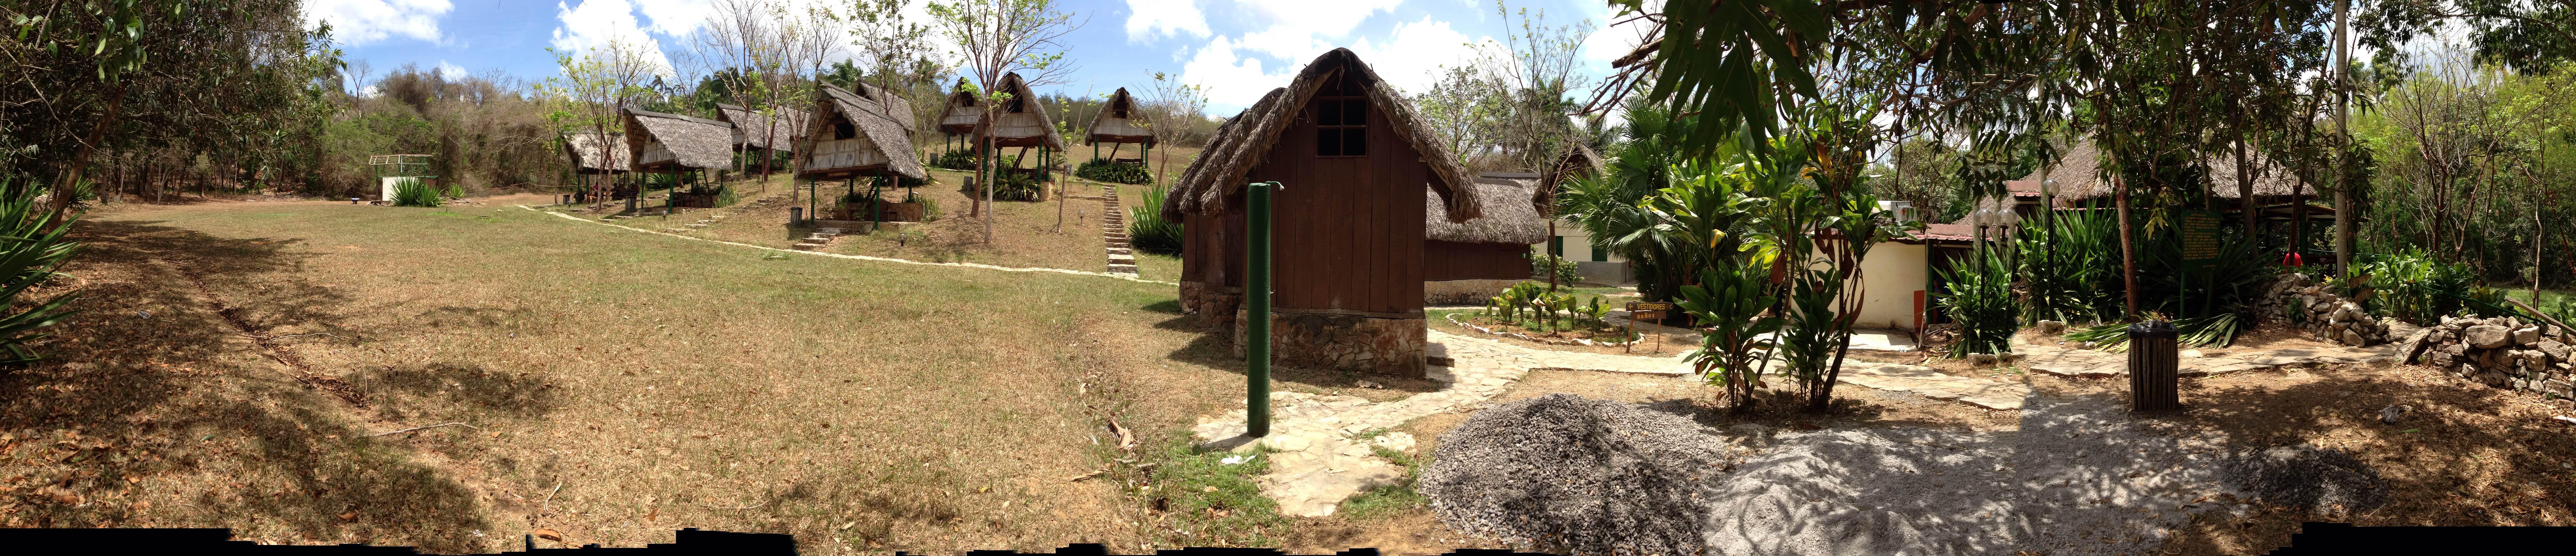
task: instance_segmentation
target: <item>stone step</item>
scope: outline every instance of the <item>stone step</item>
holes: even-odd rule
[[[839,228],[821,228],[814,231],[815,234],[826,235],[838,235],[844,232]]]
[[[1129,255],[1132,261],[1132,249],[1120,246],[1112,246],[1106,250],[1108,254],[1115,255]]]
[[[1107,259],[1113,264],[1121,264],[1122,260],[1126,264],[1133,265],[1135,260],[1132,255],[1110,254]]]
[[[697,228],[704,228],[708,226],[708,224],[685,224],[684,226],[694,229]]]
[[[834,236],[828,236],[816,234],[814,235],[810,235],[805,238],[802,238],[803,241],[812,242],[828,242],[832,240]]]
[[[810,243],[799,243],[791,246],[791,249],[805,251],[814,251],[826,246],[826,244]]]

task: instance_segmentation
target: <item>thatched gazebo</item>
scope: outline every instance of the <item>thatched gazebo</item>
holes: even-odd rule
[[[898,177],[919,180],[928,178],[910,142],[910,108],[906,100],[860,82],[856,91],[830,85],[821,86],[806,136],[813,142],[809,150],[801,155],[798,177],[808,180],[809,191],[818,191],[820,180],[843,179],[846,184],[843,202],[833,205],[836,220],[917,221],[922,217],[919,203],[877,203],[883,187],[896,185]],[[863,207],[847,203],[857,193],[856,180],[863,176],[874,177],[868,198],[873,206]],[[887,211],[869,216],[871,210]]]
[[[1474,178],[1477,206],[1482,216],[1461,221],[1449,218],[1447,207],[1426,183],[1423,256],[1424,303],[1428,305],[1479,305],[1511,286],[1532,278],[1531,246],[1548,240],[1548,227],[1542,215],[1537,174],[1516,173],[1486,173]]]
[[[1036,169],[1009,168],[1000,171],[1031,173],[1042,183],[1050,178],[1045,162],[1047,154],[1064,152],[1066,146],[1033,90],[1015,71],[1004,75],[994,89],[1010,96],[988,107],[968,138],[977,151],[983,153],[989,166],[999,148],[1019,147],[1018,160],[1026,161],[1028,148],[1039,148]]]
[[[1094,118],[1086,136],[1086,143],[1094,148],[1093,159],[1102,159],[1097,145],[1103,143],[1114,144],[1109,156],[1111,162],[1142,164],[1146,153],[1154,146],[1155,139],[1147,127],[1151,124],[1145,120],[1128,91],[1123,87],[1118,89],[1108,98]],[[1119,148],[1131,143],[1141,145],[1142,150],[1136,159],[1116,159]]]
[[[564,152],[574,164],[575,172],[582,175],[623,174],[631,170],[632,152],[625,146],[623,133],[611,132],[605,146],[597,133],[580,132],[564,134],[563,139]],[[603,149],[605,149],[607,158],[603,161]]]
[[[1480,192],[1471,175],[1418,119],[1410,102],[1348,49],[1333,49],[1306,65],[1287,87],[1276,89],[1220,127],[1203,154],[1182,174],[1160,208],[1164,218],[1185,223],[1180,302],[1218,332],[1246,333],[1237,308],[1245,281],[1245,184],[1276,180],[1285,186],[1273,202],[1275,243],[1273,273],[1276,354],[1284,364],[1422,376],[1426,372],[1424,312],[1428,205],[1443,206],[1447,221],[1463,223],[1485,215]]]
[[[763,176],[770,173],[768,162],[775,158],[773,152],[783,150],[792,153],[795,144],[803,140],[809,116],[805,111],[788,108],[778,108],[774,116],[740,106],[718,103],[718,120],[734,125],[734,150],[747,153],[754,149],[760,149],[763,164],[757,169]]]
[[[961,77],[945,100],[945,105],[939,119],[938,127],[948,141],[944,148],[952,151],[964,146],[961,139],[971,135],[982,119],[985,107]]]
[[[712,197],[692,203],[683,203],[679,193],[679,186],[707,181],[706,172],[730,168],[734,126],[729,123],[695,117],[630,108],[623,109],[626,141],[631,153],[633,170],[640,173],[667,173],[675,176],[672,201],[674,207],[704,206],[695,208],[712,208]],[[639,181],[635,198],[640,199],[646,191]]]

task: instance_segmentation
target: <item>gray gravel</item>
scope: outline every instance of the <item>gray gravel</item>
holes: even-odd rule
[[[1697,497],[1704,479],[1722,478],[1729,443],[1686,417],[1643,409],[1627,403],[1555,394],[1498,404],[1479,412],[1441,438],[1432,464],[1418,477],[1417,488],[1431,499],[1434,515],[1454,527],[1517,546],[1592,554],[1605,553],[1683,555],[1697,552],[1708,507]]]
[[[1744,435],[1748,424],[1720,433],[1677,415],[1562,394],[1503,404],[1479,413],[1441,439],[1437,459],[1420,481],[1438,517],[1452,526],[1520,544],[1591,553],[1748,554],[2000,554],[2029,549],[2057,556],[2134,553],[2158,546],[2193,513],[2221,509],[2215,494],[2257,492],[2285,503],[2362,505],[2370,502],[2376,477],[2337,452],[2291,449],[2227,458],[2222,437],[2180,434],[2154,417],[2132,417],[2117,399],[2034,394],[2025,401],[2019,432],[1958,432],[1895,428]],[[1724,434],[1764,448],[1725,474],[1709,474],[1707,464],[1724,460]]]
[[[2345,452],[2302,444],[2254,451],[2231,459],[2224,465],[2230,485],[2267,503],[2294,508],[2321,510],[2330,514],[2371,509],[2385,502],[2385,484],[2375,470]]]

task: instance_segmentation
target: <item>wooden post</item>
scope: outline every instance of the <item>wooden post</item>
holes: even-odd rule
[[[2177,331],[2170,323],[2163,321],[2148,321],[2132,325],[2127,329],[2129,346],[2128,369],[2131,397],[2131,411],[2146,411],[2180,409],[2178,398],[2178,374]]]

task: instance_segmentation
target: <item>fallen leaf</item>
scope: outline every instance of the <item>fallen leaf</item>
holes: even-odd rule
[[[345,512],[337,515],[337,517],[343,521],[354,521],[356,517],[355,512]]]
[[[655,520],[658,515],[658,508],[654,508],[644,517],[649,521]]]
[[[537,538],[546,539],[560,543],[564,543],[563,537],[559,532],[549,529],[540,528],[532,532]]]

